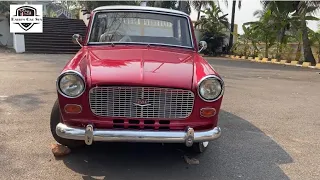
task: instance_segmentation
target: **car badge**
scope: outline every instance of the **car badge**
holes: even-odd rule
[[[148,103],[146,99],[138,99],[137,101],[133,103],[134,105],[142,107],[149,106],[152,104]]]

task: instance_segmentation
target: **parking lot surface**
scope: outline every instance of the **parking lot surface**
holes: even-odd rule
[[[57,97],[55,89],[55,81],[61,70],[72,55],[15,54],[2,52],[0,58],[0,179],[8,180],[27,179],[77,179],[136,180],[147,179],[184,180],[203,179],[207,180],[253,179],[320,179],[320,77],[319,70],[307,69],[270,64],[263,64],[240,60],[233,60],[222,58],[207,58],[213,67],[221,74],[225,81],[226,87],[219,123],[222,129],[222,137],[211,144],[205,153],[196,156],[187,151],[183,146],[175,145],[124,143],[101,143],[76,150],[64,158],[55,159],[51,151],[51,144],[55,142],[51,135],[49,127],[49,119],[52,106]],[[200,165],[189,165],[184,160],[184,155],[196,158],[200,161]]]

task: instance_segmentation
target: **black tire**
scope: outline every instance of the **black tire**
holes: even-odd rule
[[[66,146],[70,148],[75,148],[80,147],[85,145],[84,141],[74,140],[69,139],[65,139],[60,137],[56,134],[56,127],[58,123],[60,123],[61,116],[60,115],[60,110],[58,100],[56,100],[52,109],[50,120],[50,127],[52,135],[57,142],[62,145]]]
[[[202,153],[207,149],[208,145],[209,142],[202,142],[200,143],[194,143],[192,146],[193,151],[196,153]]]

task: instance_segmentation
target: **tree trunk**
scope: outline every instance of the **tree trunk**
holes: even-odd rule
[[[197,16],[197,21],[199,21],[200,17],[201,10],[202,6],[202,2],[200,2]],[[195,29],[197,26],[198,25],[195,25]]]
[[[282,53],[282,51],[284,43],[285,37],[285,33],[286,29],[284,28],[282,28],[280,33],[279,42],[280,42],[278,52],[279,54],[277,55],[281,55]]]
[[[202,2],[199,2],[199,6],[197,18],[197,22],[200,18],[200,15],[202,6]]]
[[[285,33],[286,29],[284,28],[282,28],[280,32],[279,39],[279,41],[282,45],[284,43]]]
[[[267,58],[268,58],[268,42],[266,42],[265,45],[265,53],[264,57]]]
[[[295,60],[298,61],[300,60],[301,54],[301,44],[299,40],[298,46],[296,51],[296,55]]]
[[[188,14],[188,6],[187,8],[188,4],[187,1],[180,0],[179,3],[179,10]]]
[[[232,10],[231,25],[230,33],[229,46],[229,50],[232,48],[233,44],[233,34],[232,34],[234,30],[234,20],[235,12],[236,4],[236,0],[233,0]]]
[[[303,18],[301,22],[302,24],[302,33],[303,49],[304,59],[306,62],[310,62],[312,64],[310,65],[315,65],[316,63],[314,56],[313,56],[309,40],[308,35],[308,29],[306,25],[306,20]]]

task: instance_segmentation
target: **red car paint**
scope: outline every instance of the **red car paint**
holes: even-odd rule
[[[58,98],[62,117],[61,122],[71,126],[85,127],[89,123],[98,128],[111,129],[113,125],[114,118],[96,116],[91,111],[89,105],[89,91],[92,87],[102,85],[127,85],[169,87],[176,88],[188,89],[193,91],[195,96],[194,108],[191,114],[188,118],[181,120],[170,120],[170,130],[182,130],[189,126],[197,130],[211,129],[217,126],[218,120],[218,116],[223,96],[215,102],[205,102],[198,96],[197,89],[198,82],[206,75],[219,75],[198,52],[198,48],[193,27],[191,27],[191,33],[194,44],[194,49],[188,49],[176,47],[162,46],[132,45],[117,45],[113,46],[107,45],[87,45],[88,39],[88,31],[83,43],[83,47],[79,51],[66,65],[62,71],[71,70],[75,70],[81,73],[85,77],[86,88],[85,92],[78,98],[67,98],[58,93]],[[78,114],[69,114],[63,111],[66,104],[78,104],[82,106],[82,112]],[[200,109],[205,107],[212,107],[216,109],[216,115],[209,118],[200,117]],[[160,119],[156,119],[154,125],[157,129],[164,125],[159,123]],[[124,121],[124,128],[128,127],[128,119],[124,118],[116,118]],[[142,119],[134,118],[130,118],[130,120],[134,119],[139,120],[149,120],[146,118]],[[95,15],[91,13],[91,18]],[[92,20],[90,19],[88,28]],[[143,126],[140,121],[139,126]],[[191,19],[189,19],[191,25]]]

